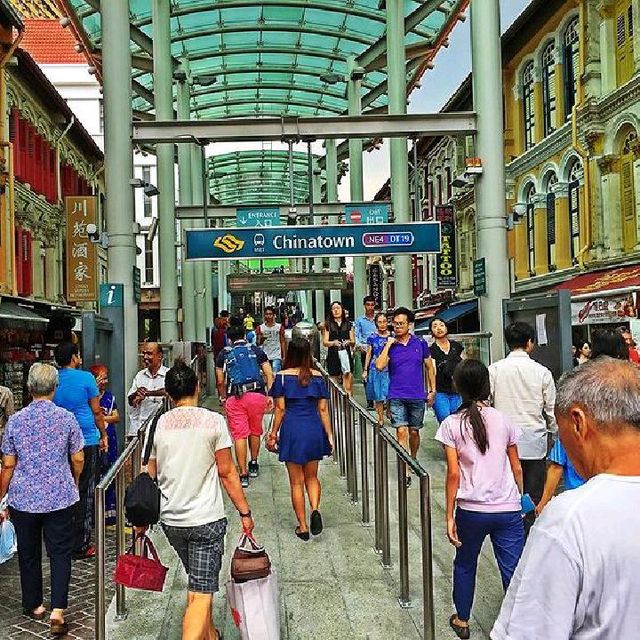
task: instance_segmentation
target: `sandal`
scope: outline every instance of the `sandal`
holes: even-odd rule
[[[68,634],[69,629],[68,624],[64,621],[52,619],[50,621],[50,631],[51,635],[58,636],[63,636]]]
[[[24,609],[23,614],[31,619],[36,621],[40,621],[44,620],[46,613],[46,611],[43,607],[43,610],[39,613],[35,613],[35,609],[33,610]]]
[[[323,523],[321,515],[318,510],[314,510],[311,514],[310,519],[310,527],[311,533],[315,536],[319,535],[323,530]]]
[[[469,626],[464,626],[456,624],[454,621],[458,615],[454,614],[450,617],[449,624],[457,636],[459,638],[463,640],[468,640],[470,637],[470,630]]]
[[[299,525],[295,530],[295,535],[300,539],[304,541],[309,541],[310,537],[309,531],[303,532],[301,531]]]

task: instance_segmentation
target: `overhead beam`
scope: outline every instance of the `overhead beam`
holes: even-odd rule
[[[150,56],[135,55],[131,55],[132,64],[132,68],[151,73],[153,72],[153,60]],[[94,52],[94,56],[100,60],[102,60],[103,53],[101,48],[97,48]]]
[[[345,207],[352,205],[360,205],[364,203],[325,202],[323,203],[315,203],[313,207],[313,215],[333,217],[339,217],[345,214]],[[238,207],[245,205],[209,205],[207,208],[207,213],[210,218],[221,219],[235,219]],[[202,205],[187,205],[185,206],[176,206],[176,217],[182,219],[201,219],[205,216]],[[288,212],[290,208],[289,204],[261,204],[253,208],[279,208],[281,221],[286,222]],[[308,203],[295,204],[296,214],[299,217],[305,217],[310,215]]]
[[[379,115],[298,118],[294,117],[226,119],[191,121],[132,122],[132,137],[134,142],[182,142],[194,138],[201,141],[220,142],[335,139],[376,137],[380,138],[461,135],[476,133],[476,118],[474,112],[446,113],[401,115],[397,116]]]
[[[405,51],[406,59],[409,61],[419,58],[423,58],[433,51],[434,47],[434,42],[430,40],[426,40],[405,46]],[[387,64],[386,50],[386,51],[371,61],[367,67],[367,71],[378,71],[386,68]]]

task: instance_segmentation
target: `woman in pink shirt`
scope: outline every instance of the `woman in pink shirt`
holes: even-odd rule
[[[490,536],[505,591],[509,583],[521,555],[524,544],[524,530],[521,512],[522,472],[516,446],[520,431],[501,413],[488,405],[490,386],[488,368],[479,360],[464,360],[456,367],[453,378],[455,388],[462,398],[462,404],[459,410],[442,422],[435,437],[444,447],[447,464],[446,499],[447,536],[456,549],[453,571],[453,597],[456,613],[450,617],[450,625],[458,637],[465,639],[470,637],[469,622],[474,593],[478,557],[485,537]]]

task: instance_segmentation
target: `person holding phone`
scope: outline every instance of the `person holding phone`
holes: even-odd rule
[[[490,537],[502,579],[503,586],[506,591],[524,547],[524,530],[521,508],[523,476],[516,444],[521,432],[504,414],[489,406],[490,385],[488,368],[479,360],[463,360],[456,368],[453,375],[454,384],[463,401],[457,412],[444,420],[434,438],[443,444],[447,462],[446,493],[446,523],[448,539],[456,548],[453,570],[453,599],[456,612],[449,620],[450,626],[460,639],[470,638],[469,622],[474,594],[478,558],[485,538]]]

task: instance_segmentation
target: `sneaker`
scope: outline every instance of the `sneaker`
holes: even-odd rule
[[[241,473],[240,478],[242,488],[248,488],[249,486],[249,475],[247,474],[242,475]]]
[[[259,476],[260,468],[259,469],[259,464],[257,460],[251,460],[248,465],[248,469],[249,475],[251,478],[255,478]]]

